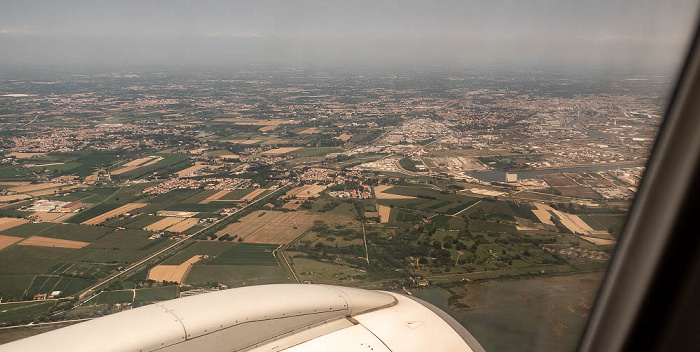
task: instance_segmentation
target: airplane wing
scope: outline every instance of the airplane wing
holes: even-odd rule
[[[160,351],[167,352],[190,351],[288,351],[292,352],[323,351],[352,352],[357,351],[396,352],[429,351],[483,351],[480,345],[459,323],[433,305],[415,298],[395,293],[325,285],[277,284],[245,287],[219,291],[162,302],[110,315],[2,345],[0,352],[49,350],[53,352],[106,351]]]

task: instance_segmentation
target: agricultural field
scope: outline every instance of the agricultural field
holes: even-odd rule
[[[49,222],[58,223],[62,222],[66,220],[74,215],[73,213],[62,213],[42,212],[36,212],[30,215],[30,216],[42,222]]]
[[[56,301],[36,301],[38,302],[16,303],[0,303],[0,324],[17,322],[24,321],[22,322],[30,321],[36,317],[41,316],[47,313],[49,309],[56,305]]]
[[[32,236],[16,244],[22,246],[38,246],[42,247],[65,248],[76,249],[83,248],[91,243],[85,242],[75,241],[60,239],[46,237],[36,236]]]
[[[148,273],[147,279],[156,281],[157,282],[173,282],[182,283],[193,264],[200,260],[202,256],[196,255],[186,261],[178,265],[158,265],[150,269]]]
[[[301,257],[294,257],[293,253],[290,259],[294,270],[302,282],[307,282],[321,284],[331,284],[352,285],[354,281],[361,280],[366,276],[365,272],[347,265],[332,263],[318,261]]]
[[[262,152],[263,155],[281,155],[296,151],[297,150],[302,149],[299,147],[286,147],[282,148],[278,148],[272,149]]]
[[[191,270],[185,279],[184,284],[195,284],[220,283],[232,287],[277,283],[290,283],[295,282],[290,274],[281,267],[277,266],[248,266],[226,265],[193,265]]]
[[[77,277],[49,275],[0,275],[0,293],[3,297],[3,301],[22,300],[31,300],[37,294],[50,294],[55,291],[60,291],[59,297],[66,297],[76,293],[95,282],[96,281]]]
[[[238,243],[217,256],[205,265],[236,265],[243,266],[247,265],[252,266],[278,266],[279,264],[273,253],[279,246],[275,245],[244,243]]]
[[[64,222],[78,224],[120,207],[120,204],[102,203],[103,204],[98,204],[82,211],[69,218]]]
[[[0,250],[13,244],[23,239],[24,238],[18,237],[8,236],[4,235],[0,235]]]
[[[240,219],[239,222],[233,223],[215,234],[220,237],[226,234],[233,236],[236,235],[247,243],[285,244],[293,240],[311,228],[316,220],[321,220],[342,223],[352,222],[352,219],[340,216],[323,216],[319,214],[299,211],[293,212],[269,211],[256,211]]]
[[[134,179],[142,177],[149,174],[157,173],[163,175],[169,175],[192,165],[194,164],[188,160],[187,156],[180,154],[161,154],[156,156],[156,158],[162,158],[153,163],[149,163],[134,167],[130,167],[119,174],[113,174],[116,179]]]
[[[318,197],[329,185],[311,184],[312,185],[305,185],[297,187],[292,189],[286,193],[286,197],[293,197],[299,199],[305,199]]]
[[[28,220],[19,218],[10,218],[0,217],[0,232],[29,222]]]
[[[171,217],[167,217],[145,227],[144,226],[144,230],[151,231],[159,231],[164,230],[176,224],[185,220],[185,219],[181,218]]]
[[[221,254],[234,246],[239,244],[234,242],[210,241],[197,241],[197,242],[175,255],[166,260],[161,264],[168,265],[180,265],[194,256],[208,256],[209,258],[203,258],[198,262],[201,264],[205,264],[212,260],[215,257]]]
[[[99,224],[108,219],[134,211],[147,205],[148,204],[142,203],[129,203],[112,210],[85,221],[81,222],[81,224],[86,225],[95,225]]]

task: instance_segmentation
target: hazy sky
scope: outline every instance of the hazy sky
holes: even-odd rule
[[[596,1],[574,0],[541,0],[353,1],[349,0],[279,1],[148,1],[62,1],[0,0],[0,65],[72,64],[89,65],[223,65],[245,63],[304,65],[459,65],[468,66],[490,64],[510,65],[616,67],[641,68],[674,65],[680,60],[694,25],[699,3],[693,0],[608,0]]]

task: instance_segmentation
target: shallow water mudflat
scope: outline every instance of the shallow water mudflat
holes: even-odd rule
[[[487,351],[574,351],[603,276],[603,272],[584,274],[506,281],[473,284],[469,284],[456,289],[462,291],[469,291],[471,285],[482,301],[480,308],[456,311],[449,309],[447,302],[450,293],[440,288],[431,288],[413,293],[416,297],[426,300],[445,310],[468,329]]]

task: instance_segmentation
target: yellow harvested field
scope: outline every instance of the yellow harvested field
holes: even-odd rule
[[[25,193],[45,189],[55,188],[63,186],[67,186],[67,185],[60,183],[49,182],[49,183],[32,184],[20,186],[10,188],[9,191],[20,193]]]
[[[346,142],[351,139],[353,135],[352,134],[344,133],[340,135],[332,138],[336,139],[341,140]]]
[[[217,169],[221,167],[221,165],[210,165],[199,162],[197,162],[192,166],[177,172],[176,174],[180,177],[184,177],[192,174],[202,169],[206,168]]]
[[[153,231],[161,231],[182,221],[186,219],[184,218],[172,217],[167,217],[169,218],[162,219],[156,222],[145,227],[144,226],[144,230]]]
[[[129,167],[132,166],[140,166],[145,164],[155,159],[160,157],[152,158],[154,157],[144,157],[142,158],[136,159],[125,164],[123,166]]]
[[[562,224],[563,225],[574,233],[585,234],[592,234],[595,230],[593,229],[576,215],[570,214],[555,210],[555,214],[559,217]]]
[[[614,240],[604,239],[586,236],[579,236],[587,241],[588,241],[597,245],[615,245],[616,241]]]
[[[177,233],[183,232],[192,227],[198,224],[200,219],[196,218],[187,218],[182,221],[175,224],[168,228],[167,227],[167,231],[174,232],[179,232]]]
[[[412,199],[416,197],[385,193],[383,192],[393,187],[395,187],[391,185],[378,185],[380,186],[375,186],[374,189],[376,199]]]
[[[34,212],[31,216],[35,217],[39,220],[43,222],[50,222],[59,223],[68,218],[76,214],[74,213],[65,213],[43,212]]]
[[[551,220],[552,215],[548,211],[554,209],[542,203],[535,203],[535,205],[537,209],[532,211],[542,223],[552,225],[554,226],[554,224]]]
[[[227,194],[231,192],[227,190],[222,190],[224,191],[219,191],[216,193],[208,197],[200,202],[200,204],[207,204],[211,202],[211,201],[215,201],[218,200]]]
[[[59,190],[55,188],[51,188],[53,189],[44,189],[36,191],[28,192],[27,193],[32,196],[35,197],[46,195],[53,194]],[[80,185],[75,185],[65,186],[64,184],[64,186],[60,188],[63,192],[64,191],[76,188],[81,188],[86,186]]]
[[[31,198],[31,196],[26,194],[17,194],[13,195],[10,195],[0,196],[0,202],[10,202],[18,200],[26,199]]]
[[[29,222],[28,220],[19,218],[8,218],[2,217],[4,218],[0,218],[0,231],[2,231],[21,225]]]
[[[295,151],[299,149],[301,149],[301,147],[285,147],[281,148],[279,148],[268,150],[261,153],[264,155],[280,155]]]
[[[99,172],[101,171],[96,171],[90,175],[86,176],[85,181],[87,183],[94,183],[98,181],[99,177]]]
[[[389,206],[381,205],[377,206],[381,224],[382,223],[387,223],[389,220],[391,209]]]
[[[322,132],[320,130],[320,129],[313,127],[312,128],[308,128],[299,132],[299,134],[314,134]]]
[[[100,215],[85,221],[80,224],[87,225],[95,225],[100,223],[110,218],[124,214],[136,209],[146,206],[149,203],[129,203],[120,207]]]
[[[45,153],[27,153],[17,152],[13,152],[6,155],[9,157],[14,157],[18,159],[29,159],[36,156],[44,156],[47,154]]]
[[[286,193],[286,196],[291,197],[293,196],[299,199],[307,199],[313,197],[318,197],[320,193],[328,187],[328,185],[323,185],[314,184],[310,185],[305,185],[298,187],[292,189]]]
[[[17,245],[28,246],[54,247],[59,248],[65,248],[76,249],[83,248],[91,243],[85,242],[68,240],[52,238],[36,236],[32,236],[18,243]]]
[[[112,172],[112,174],[117,175],[129,172],[137,169],[143,167],[151,165],[156,163],[163,159],[163,157],[147,157],[143,158],[137,159],[125,164],[120,168]]]
[[[184,279],[191,268],[192,265],[201,259],[202,255],[196,255],[180,265],[159,265],[150,269],[148,273],[148,279],[160,282],[165,281],[181,283]]]
[[[238,119],[238,121],[235,120],[237,119],[216,119],[216,121],[223,120],[232,120],[234,121],[236,125],[252,125],[267,126],[278,125],[283,124],[289,122],[289,120],[283,120],[279,119],[273,120],[252,120]]]
[[[348,217],[327,215],[328,214],[317,214],[300,211],[292,212],[270,211],[256,211],[240,219],[240,222],[231,224],[222,230],[218,231],[216,235],[221,236],[228,233],[232,236],[237,235],[248,243],[287,244],[304,233],[311,228],[316,220],[322,220],[328,223],[352,223],[353,219]]]
[[[23,239],[24,238],[11,236],[0,235],[0,249],[2,249],[6,247]]]
[[[258,189],[256,189],[239,200],[242,201],[251,201],[256,197],[267,190],[268,189],[260,188]]]
[[[541,222],[553,225],[555,224],[549,219],[552,217],[551,213],[555,214],[559,219],[562,225],[575,234],[596,236],[606,240],[611,240],[614,238],[605,231],[598,231],[593,229],[578,216],[574,214],[571,214],[560,211],[541,203],[535,203],[537,210],[533,210],[533,212]]]
[[[17,186],[28,185],[32,183],[28,181],[2,181],[1,183],[0,181],[0,185],[13,186]]]
[[[278,126],[274,125],[268,125],[263,127],[262,127],[258,130],[261,132],[267,132],[272,131],[278,128]]]

